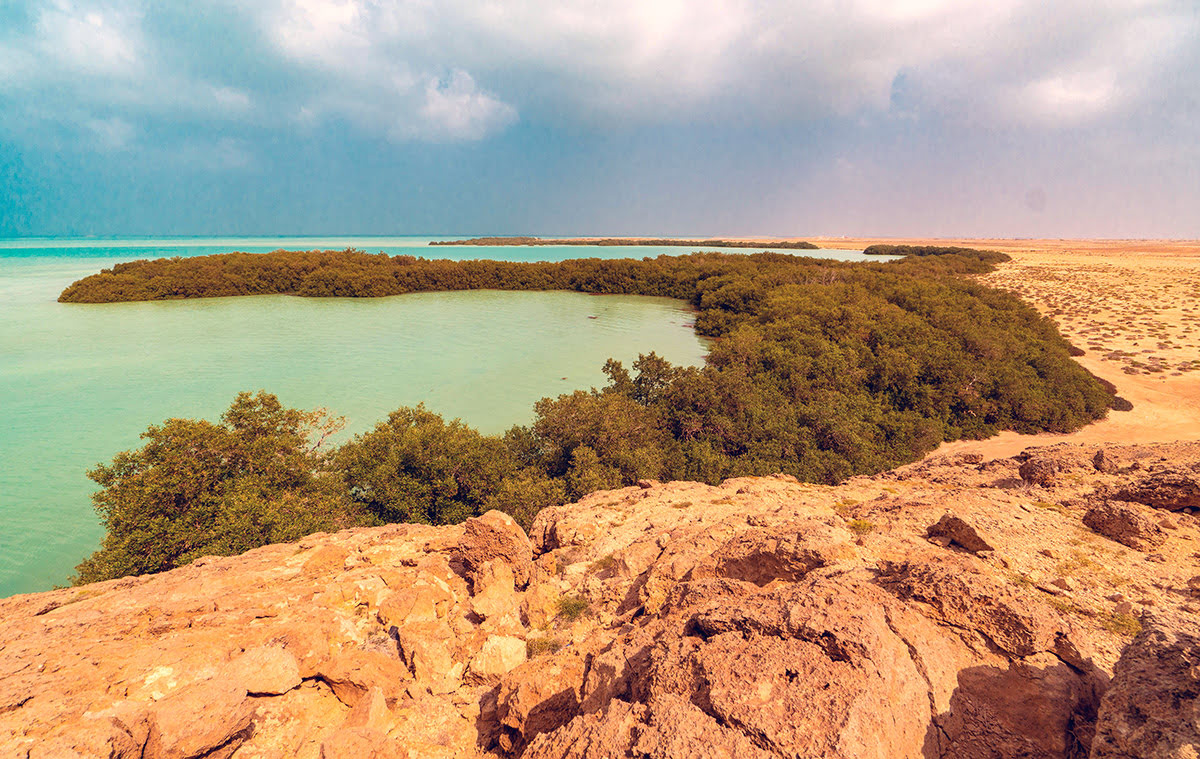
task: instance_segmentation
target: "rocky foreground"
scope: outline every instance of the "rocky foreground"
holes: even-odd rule
[[[178,571],[0,600],[0,757],[226,758],[355,757],[1196,757],[1200,744],[1200,443],[1133,447],[1056,446],[984,463],[978,456],[945,457],[836,487],[802,484],[787,478],[735,478],[718,487],[678,482],[603,492],[540,514],[529,537],[498,511],[451,528],[402,525],[318,535],[234,557],[202,559]]]

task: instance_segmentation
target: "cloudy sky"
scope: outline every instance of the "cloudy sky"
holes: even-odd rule
[[[0,4],[0,236],[79,234],[683,234],[1200,237],[1200,3],[1195,0],[431,0],[195,0],[171,4],[146,0],[3,0]]]

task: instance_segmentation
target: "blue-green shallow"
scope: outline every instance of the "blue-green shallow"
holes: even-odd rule
[[[171,416],[216,418],[239,390],[268,389],[289,405],[304,408],[323,406],[348,419],[346,435],[367,430],[397,406],[421,403],[449,418],[458,417],[489,434],[529,420],[536,399],[604,383],[601,366],[610,355],[627,362],[652,349],[679,365],[702,363],[705,346],[689,326],[693,316],[683,303],[667,299],[563,293],[427,293],[376,299],[309,299],[281,296],[95,305],[59,304],[56,296],[70,282],[123,260],[226,252],[355,247],[370,251],[465,259],[552,260],[580,257],[639,257],[688,252],[682,248],[612,247],[427,247],[430,238],[290,238],[0,240],[0,597],[66,583],[75,565],[98,545],[103,533],[90,504],[86,469],[136,445],[144,428]],[[813,251],[814,255],[856,260],[861,254],[845,251]]]

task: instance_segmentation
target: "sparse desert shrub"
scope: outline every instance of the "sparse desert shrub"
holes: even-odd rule
[[[549,655],[561,650],[564,645],[563,641],[556,638],[532,638],[526,641],[526,650],[528,658],[532,658],[542,655]]]
[[[555,603],[556,617],[569,622],[574,622],[580,619],[590,611],[590,604],[582,595],[567,595],[559,598]]]
[[[849,522],[848,526],[851,531],[860,536],[865,535],[873,531],[877,527],[874,523],[865,519],[854,519]]]

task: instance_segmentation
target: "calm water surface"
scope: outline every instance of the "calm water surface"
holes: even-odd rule
[[[563,293],[509,293],[490,291],[415,294],[377,299],[309,299],[281,296],[93,305],[56,303],[57,294],[72,281],[123,260],[226,252],[355,247],[369,251],[459,259],[554,260],[581,257],[623,258],[685,253],[687,248],[611,247],[426,247],[431,238],[197,238],[94,240],[0,239],[0,597],[65,584],[76,564],[96,547],[103,534],[88,499],[93,489],[85,470],[123,450],[136,447],[146,426],[172,416],[217,418],[238,391],[268,389],[288,405],[303,408],[325,407],[348,420],[343,437],[369,429],[395,407],[422,403],[449,418],[457,417],[489,434],[532,419],[532,404],[542,397],[603,384],[602,365],[609,356],[628,362],[652,349],[677,364],[701,364],[706,347],[690,328],[692,315],[683,303],[667,299]],[[805,254],[850,260],[863,258],[852,251],[812,251]]]

